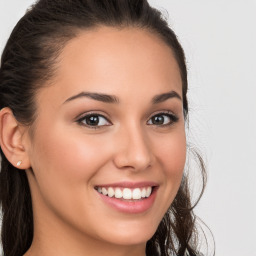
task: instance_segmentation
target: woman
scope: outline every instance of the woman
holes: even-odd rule
[[[165,255],[198,255],[197,236],[187,180],[184,170],[186,155],[185,121],[188,113],[187,92],[187,75],[184,53],[174,33],[158,11],[150,7],[147,1],[129,0],[94,1],[90,0],[39,0],[17,24],[8,41],[1,59],[0,82],[0,138],[2,162],[0,181],[3,216],[2,231],[3,250],[6,256],[73,255]]]

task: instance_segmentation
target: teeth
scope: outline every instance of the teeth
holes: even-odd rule
[[[128,188],[114,188],[110,187],[108,188],[102,187],[98,187],[97,190],[100,193],[106,196],[118,198],[118,199],[122,198],[128,200],[132,199],[136,200],[140,200],[140,199],[149,197],[151,195],[152,191],[152,187],[136,188],[132,189]]]
[[[135,199],[141,199],[141,190],[138,188],[137,188],[133,190],[132,194],[132,198]]]
[[[146,197],[149,197],[152,191],[152,188],[150,187],[148,187],[146,191]]]
[[[108,195],[109,197],[113,197],[115,193],[114,189],[110,187],[109,189],[108,187]]]
[[[132,193],[131,189],[127,188],[126,187],[123,191],[123,198],[126,199],[131,199],[132,197]]]
[[[141,197],[144,198],[146,197],[146,188],[143,188],[142,190]]]
[[[103,195],[107,195],[108,192],[106,188],[103,187],[102,189],[102,193]]]
[[[116,188],[115,191],[115,198],[122,198],[123,196],[123,194],[120,188]]]

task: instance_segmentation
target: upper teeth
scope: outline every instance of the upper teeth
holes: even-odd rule
[[[152,187],[136,188],[131,189],[129,188],[116,188],[108,187],[110,188],[101,187],[97,187],[97,191],[100,193],[109,197],[121,198],[126,199],[138,199],[136,200],[143,198],[148,197],[150,196],[152,191]]]

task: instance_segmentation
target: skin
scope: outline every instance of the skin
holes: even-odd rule
[[[155,232],[160,222],[175,196],[180,185],[186,157],[186,143],[182,101],[182,84],[178,66],[171,50],[159,37],[147,31],[135,28],[118,29],[107,27],[101,27],[90,31],[82,32],[68,43],[59,57],[56,74],[50,86],[46,86],[39,90],[36,97],[38,115],[33,127],[33,137],[26,127],[20,139],[26,161],[21,164],[20,168],[29,167],[26,171],[31,189],[34,218],[34,239],[31,247],[25,256],[88,255],[92,256],[101,255],[123,256],[127,255],[144,256],[146,243]],[[159,185],[154,203],[146,212],[134,214],[119,212],[103,202],[94,187],[99,184],[106,184],[125,181],[135,182],[146,181],[154,181]],[[118,99],[119,103],[107,103],[85,97],[81,97],[65,102],[69,98],[84,91],[113,95]],[[101,119],[103,125],[96,129],[77,122],[77,118],[92,112],[106,116],[107,120]],[[156,95],[175,91],[181,98],[174,97],[157,104],[151,102]],[[163,112],[161,116],[167,124],[156,125],[152,123],[152,117]],[[173,122],[166,114],[166,110],[178,117],[178,122]]]

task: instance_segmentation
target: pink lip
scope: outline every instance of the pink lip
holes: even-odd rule
[[[151,182],[143,182],[135,183],[127,182],[123,182],[121,183],[107,184],[101,185],[97,185],[97,187],[118,187],[135,188],[151,186],[154,187],[152,192],[150,196],[148,198],[144,198],[140,200],[130,200],[118,199],[113,197],[109,197],[102,194],[95,190],[98,194],[104,203],[116,210],[117,210],[124,213],[135,214],[143,213],[150,209],[152,206],[155,200],[158,188],[158,184]]]

